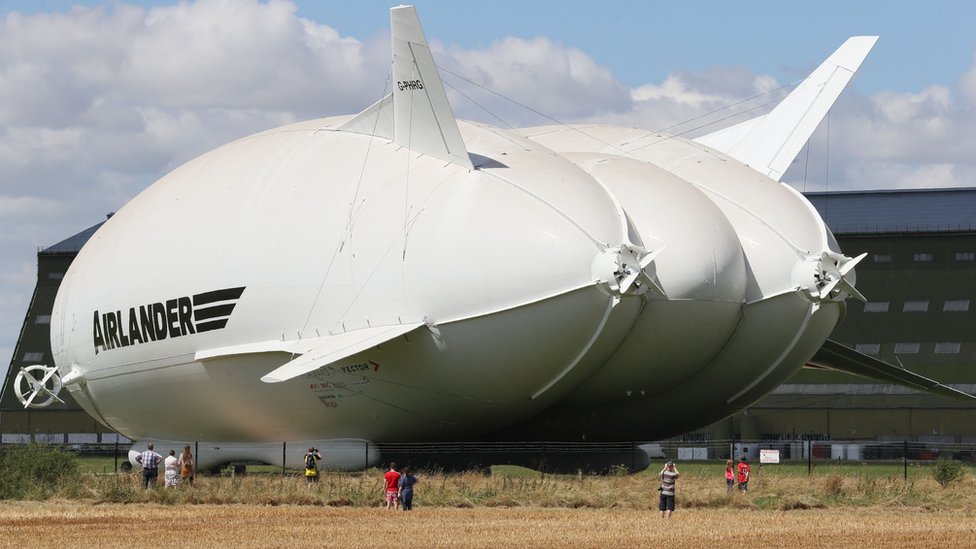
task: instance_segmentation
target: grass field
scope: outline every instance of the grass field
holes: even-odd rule
[[[79,502],[50,501],[41,503],[17,502],[0,505],[0,547],[95,547],[106,549],[146,546],[191,548],[413,547],[528,548],[571,547],[591,548],[642,547],[692,548],[719,547],[791,547],[858,548],[891,547],[934,548],[971,547],[976,537],[976,521],[971,511],[932,512],[915,509],[825,509],[802,511],[762,511],[743,509],[684,509],[666,521],[647,509],[487,508],[420,508],[409,513],[388,512],[377,508],[339,508],[296,506],[214,505],[175,506],[154,504],[116,505],[92,505]]]
[[[910,465],[906,482],[902,464],[818,464],[808,476],[806,463],[754,467],[749,493],[726,494],[722,463],[679,463],[678,510],[670,521],[661,519],[657,510],[656,467],[640,474],[603,476],[552,475],[517,467],[495,466],[491,474],[473,473],[452,474],[420,472],[413,513],[383,511],[381,471],[324,474],[321,482],[309,488],[298,474],[281,475],[278,469],[253,468],[245,477],[198,477],[193,486],[142,490],[137,474],[102,474],[115,466],[112,458],[81,460],[83,473],[34,501],[0,501],[0,547],[131,547],[149,543],[155,546],[210,547],[645,547],[663,544],[668,547],[972,547],[976,542],[976,477],[970,464],[963,478],[943,488],[932,477],[932,465]]]

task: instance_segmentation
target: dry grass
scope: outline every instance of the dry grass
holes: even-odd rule
[[[142,545],[182,547],[500,547],[768,547],[972,547],[976,538],[976,483],[972,474],[942,489],[925,468],[913,469],[906,483],[897,467],[827,467],[809,477],[805,468],[783,467],[755,470],[748,494],[727,494],[720,464],[687,464],[678,483],[678,511],[669,522],[658,517],[656,483],[654,472],[628,476],[556,476],[509,468],[496,468],[496,475],[421,473],[413,513],[382,511],[382,483],[379,470],[363,474],[328,474],[310,490],[300,477],[262,474],[240,478],[200,477],[194,485],[169,489],[141,490],[137,475],[83,475],[57,489],[53,498],[36,501],[0,502],[0,547],[137,547]]]
[[[0,547],[95,547],[106,549],[146,546],[192,548],[228,547],[241,548],[354,547],[601,547],[798,547],[971,547],[976,537],[976,520],[971,510],[934,512],[912,509],[853,508],[798,511],[738,509],[682,509],[667,522],[648,509],[486,508],[421,508],[410,513],[396,513],[374,508],[237,505],[90,504],[74,501],[0,503]]]

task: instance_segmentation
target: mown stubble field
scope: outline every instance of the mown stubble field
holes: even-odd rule
[[[86,472],[61,479],[57,485],[28,490],[25,498],[0,502],[0,548],[56,547],[129,548],[150,546],[187,548],[412,547],[657,547],[761,547],[976,547],[976,478],[970,465],[965,467],[961,477],[944,487],[933,479],[932,466],[911,466],[907,472],[897,465],[819,465],[811,476],[803,465],[756,467],[748,494],[726,493],[721,463],[680,464],[682,475],[678,482],[678,510],[670,521],[661,519],[657,510],[656,469],[633,475],[590,476],[550,475],[515,467],[492,467],[492,473],[421,473],[412,513],[383,511],[381,471],[324,474],[322,481],[309,489],[299,475],[257,474],[240,477],[199,477],[194,485],[142,490],[138,474],[100,474],[105,464],[85,468]]]
[[[92,504],[72,501],[0,503],[0,547],[96,547],[102,549],[145,547],[215,548],[390,547],[546,548],[551,547],[658,547],[677,548],[734,547],[892,547],[933,548],[972,547],[976,541],[976,518],[970,510],[930,511],[919,509],[816,509],[793,511],[742,509],[683,509],[665,522],[655,511],[640,509],[492,508],[421,508],[411,512],[389,512],[378,508],[236,505]]]

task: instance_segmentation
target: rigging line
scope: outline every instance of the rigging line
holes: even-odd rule
[[[607,146],[615,149],[626,155],[627,151],[613,143],[605,141],[593,135],[588,134],[577,127],[564,122],[521,103],[465,77],[440,67],[439,70],[443,71],[482,89],[516,105],[526,110],[536,114],[559,125],[577,132],[584,136],[599,142]]]
[[[830,166],[829,162],[830,156],[829,157],[830,149],[830,111],[828,110],[826,118],[827,125],[826,126],[826,146],[825,161],[826,165],[825,170],[825,193],[829,192],[829,170]],[[830,202],[828,199],[825,203],[824,218],[829,217]]]
[[[383,262],[399,241],[400,240],[395,238],[379,258],[369,273],[360,285],[346,307],[338,318],[343,319],[350,310],[356,303],[360,295],[366,288],[368,283],[375,274]],[[338,324],[342,324],[342,319],[336,323]]]
[[[627,151],[616,145],[602,140],[595,136],[588,134],[577,127],[564,122],[521,103],[468,78],[453,72],[445,68],[439,67],[439,70],[452,75],[477,87],[562,126],[566,127],[603,144],[614,148],[627,155]],[[799,79],[768,91],[752,96],[678,123],[652,133],[660,133],[698,119],[744,103],[749,101],[796,85],[806,79]],[[776,99],[751,108],[733,114],[694,128],[682,132],[671,137],[679,136],[726,120],[733,117],[741,115],[780,101]],[[462,93],[460,94],[467,98],[493,116],[507,125],[500,117],[489,111]],[[454,90],[458,91],[456,87],[450,86]]]
[[[775,88],[738,101],[699,115],[665,128],[655,131],[662,133],[674,128],[688,123],[693,121],[719,112],[739,105],[747,102],[773,93],[788,88],[793,87],[805,79],[799,79]],[[740,114],[750,111],[742,111],[735,114]],[[726,119],[724,118],[713,123]]]
[[[812,141],[808,140],[805,147],[806,151],[805,158],[803,176],[803,191],[805,194],[807,190],[808,172],[809,157],[810,153],[811,142]]]
[[[476,101],[471,97],[463,92],[458,88],[445,81],[441,81],[447,86],[482,110],[490,116],[496,119],[509,129],[512,130],[516,130],[515,127]]]
[[[352,230],[358,197],[371,150],[371,146],[375,138],[376,129],[380,117],[378,112],[374,122],[373,135],[368,139],[366,152],[363,159],[352,202],[350,204],[349,213],[343,237],[335,248],[323,275],[320,284],[310,305],[308,314],[302,328],[302,334],[306,331],[322,291],[339,252],[343,249],[347,236],[351,244]],[[393,68],[393,60],[391,59],[390,66],[382,97],[387,96],[387,91],[390,87]]]
[[[689,129],[679,133],[664,136],[657,140],[634,148],[625,152],[628,154],[638,150],[652,146],[687,134],[709,126],[768,106],[778,102],[776,99],[756,106],[749,109],[734,113],[714,121],[703,124]],[[657,132],[649,132],[648,135],[652,134]]]

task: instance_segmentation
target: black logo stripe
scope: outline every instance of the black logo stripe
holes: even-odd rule
[[[206,292],[199,294],[193,295],[193,303],[194,307],[205,305],[216,302],[235,300],[239,298],[243,293],[246,287],[237,287]]]
[[[225,327],[229,319],[226,318],[217,320],[200,323],[196,324],[196,329],[198,333],[221,329]]]
[[[230,315],[237,304],[232,303],[230,304],[226,304],[194,309],[194,319],[198,322],[219,317],[225,317]]]

